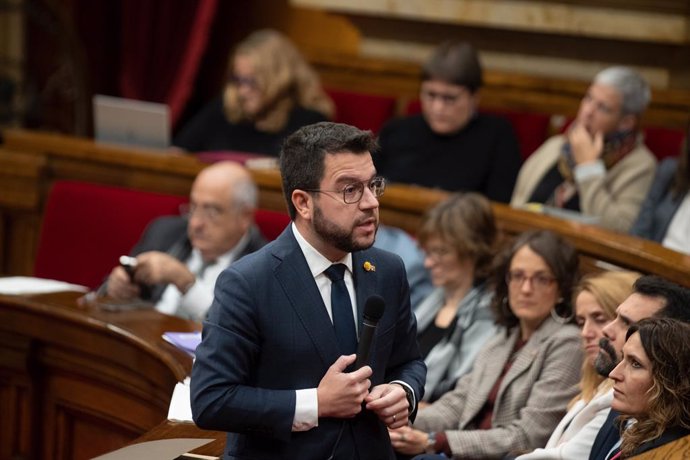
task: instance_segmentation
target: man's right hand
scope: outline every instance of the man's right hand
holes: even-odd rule
[[[346,368],[355,362],[356,354],[345,356],[340,356],[328,370],[320,382],[317,389],[318,407],[318,417],[352,418],[362,410],[362,404],[369,391],[371,384],[369,378],[372,374],[372,370],[368,365],[352,372],[345,372]]]
[[[140,296],[140,289],[138,285],[131,282],[130,277],[122,266],[116,266],[110,273],[107,283],[107,293],[109,297],[120,300],[134,299]]]

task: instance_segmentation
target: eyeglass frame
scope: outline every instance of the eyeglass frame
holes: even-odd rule
[[[557,281],[556,277],[540,273],[534,274],[530,276],[521,271],[516,272],[508,271],[505,277],[506,284],[509,286],[513,283],[518,287],[522,287],[527,280],[529,280],[531,285],[534,289],[545,290],[551,286]]]
[[[190,219],[198,210],[201,218],[208,222],[216,223],[221,219],[223,215],[227,214],[230,211],[214,205],[198,205],[191,203],[183,203],[179,205],[179,211],[182,216]]]
[[[365,186],[369,189],[376,198],[379,198],[384,195],[386,186],[386,179],[381,176],[377,176],[367,181],[360,181],[349,183],[340,190],[309,189],[301,189],[304,191],[312,193],[335,193],[342,194],[342,199],[345,204],[357,204],[363,199]],[[354,201],[347,201],[346,197],[347,187],[359,186],[359,197]],[[377,195],[377,192],[373,190],[371,186],[377,181],[380,182],[380,191]]]

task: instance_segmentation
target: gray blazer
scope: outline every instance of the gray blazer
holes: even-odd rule
[[[502,333],[486,345],[478,355],[472,371],[461,378],[454,389],[429,407],[420,411],[414,424],[415,428],[430,432],[445,431],[454,458],[500,458],[511,452],[527,451],[544,446],[551,433],[565,413],[568,401],[577,394],[582,360],[582,352],[578,328],[572,325],[561,325],[549,317],[514,357],[514,361],[500,386],[492,417],[492,429],[478,430],[472,428],[473,421],[485,404],[492,387],[500,376],[519,336],[519,327],[514,327],[507,337]]]

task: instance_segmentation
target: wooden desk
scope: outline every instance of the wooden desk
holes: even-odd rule
[[[191,358],[163,340],[160,335],[166,331],[190,331],[199,327],[196,323],[161,314],[153,310],[110,312],[94,307],[78,307],[76,301],[80,294],[69,292],[34,296],[0,296],[0,432],[0,458],[86,459],[121,447],[154,427],[167,417],[167,410],[174,385],[191,372]]]

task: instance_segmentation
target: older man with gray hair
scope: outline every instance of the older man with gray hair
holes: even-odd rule
[[[219,162],[205,168],[197,176],[191,188],[189,205],[184,210],[184,216],[167,216],[156,219],[150,224],[131,253],[127,267],[117,266],[112,270],[106,282],[99,291],[113,299],[126,302],[143,300],[153,303],[157,311],[195,320],[202,320],[211,304],[216,279],[222,270],[245,255],[262,247],[266,242],[254,223],[254,212],[257,205],[257,188],[248,170],[235,162]]]
[[[606,228],[626,233],[636,217],[654,177],[657,160],[644,144],[640,132],[640,120],[650,101],[650,87],[634,69],[615,65],[598,73],[581,101],[577,117],[565,134],[552,137],[531,155],[521,168],[511,201],[511,206],[522,206],[528,203],[537,203],[581,213]]]

